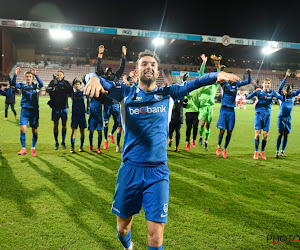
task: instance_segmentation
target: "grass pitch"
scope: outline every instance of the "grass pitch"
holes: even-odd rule
[[[247,105],[248,110],[236,110],[236,125],[227,151],[228,159],[215,156],[218,134],[216,127],[220,107],[218,103],[214,108],[214,113],[209,142],[209,152],[197,145],[188,152],[185,151],[185,124],[181,130],[181,140],[178,153],[173,152],[173,147],[168,149],[168,164],[171,172],[170,183],[169,221],[165,229],[164,249],[300,249],[300,242],[274,243],[272,242],[300,240],[300,197],[299,192],[300,180],[299,147],[300,107],[295,106],[293,112],[293,127],[286,150],[287,158],[275,159],[277,131],[276,123],[279,107],[273,105],[270,136],[265,151],[267,161],[252,159],[254,151],[254,106]],[[37,157],[32,157],[29,152],[31,145],[31,130],[28,126],[26,136],[28,154],[23,156],[16,155],[21,148],[19,138],[19,125],[10,110],[8,120],[4,122],[4,97],[0,97],[0,122],[1,130],[0,144],[2,148],[0,155],[0,249],[123,249],[116,236],[116,218],[110,211],[117,173],[121,159],[121,154],[115,152],[115,145],[109,142],[109,148],[100,155],[88,151],[88,130],[84,145],[85,152],[79,152],[79,130],[76,141],[76,154],[70,154],[70,116],[69,116],[67,136],[67,150],[54,150],[53,125],[51,118],[51,109],[47,104],[48,98],[40,98],[40,125],[38,130]],[[146,223],[143,211],[133,219],[132,239],[137,249],[147,249]],[[20,98],[16,98],[16,109],[19,115]],[[94,146],[97,138],[95,133]]]

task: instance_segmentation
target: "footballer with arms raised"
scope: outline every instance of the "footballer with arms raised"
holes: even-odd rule
[[[169,184],[169,170],[167,164],[167,148],[168,128],[174,101],[179,100],[195,89],[218,82],[229,81],[235,82],[239,80],[237,76],[223,72],[206,74],[199,78],[177,85],[177,84],[166,87],[157,87],[156,80],[159,75],[158,67],[159,59],[156,54],[149,50],[140,53],[136,65],[136,72],[138,76],[138,86],[117,85],[102,78],[93,73],[86,76],[86,80],[87,84],[84,92],[91,97],[96,96],[107,91],[109,97],[120,102],[122,126],[124,134],[124,140],[122,152],[122,162],[120,166],[116,183],[116,187],[111,212],[117,215],[117,236],[125,249],[133,249],[131,238],[131,227],[134,215],[140,212],[142,205],[145,212],[145,216],[147,221],[147,227],[148,249],[163,249],[163,237],[164,225],[167,221],[168,216]]]

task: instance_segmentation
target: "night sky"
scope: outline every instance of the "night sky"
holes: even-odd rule
[[[194,1],[187,0],[177,1],[166,0],[158,1],[130,1],[122,1],[118,0],[112,1],[95,1],[91,0],[71,1],[53,1],[23,0],[21,1],[7,1],[0,7],[0,18],[24,20],[56,22],[75,24],[110,27],[129,28],[135,29],[158,30],[169,32],[186,33],[204,35],[222,36],[226,34],[232,37],[291,42],[300,43],[300,0],[296,1],[286,1],[279,4],[274,1],[244,1],[240,4],[237,4],[233,1]]]

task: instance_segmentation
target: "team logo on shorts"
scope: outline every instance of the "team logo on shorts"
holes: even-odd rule
[[[163,209],[163,210],[166,214],[168,211],[168,204],[164,204]]]
[[[167,217],[168,215],[168,204],[164,204],[163,207],[163,212],[165,212],[161,214],[162,219],[163,217]]]
[[[155,94],[154,97],[156,100],[161,101],[163,98],[163,96],[159,94]]]

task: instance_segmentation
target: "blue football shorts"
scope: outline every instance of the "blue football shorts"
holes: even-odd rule
[[[146,220],[163,223],[167,223],[168,217],[169,186],[169,176],[170,172],[166,162],[162,162],[154,164],[152,163],[148,164],[146,163],[140,164],[127,161],[121,163],[118,173],[116,184],[115,193],[113,200],[111,211],[115,214],[122,218],[130,217],[140,212],[142,207],[144,208]]]
[[[290,116],[278,116],[277,121],[277,125],[278,131],[281,131],[287,133],[291,133],[292,123],[292,117]]]
[[[67,121],[68,117],[68,108],[64,109],[57,108],[53,108],[52,111],[52,121],[58,121],[60,119],[63,121]]]
[[[105,105],[104,103],[103,114],[103,118],[104,122],[108,122],[111,115],[112,117],[113,115],[113,119],[116,123],[116,121],[119,121],[120,113],[120,109],[119,104]]]
[[[216,127],[219,129],[231,131],[233,131],[235,124],[235,113],[233,108],[225,108],[221,107],[218,121]]]
[[[38,128],[39,124],[39,110],[37,109],[27,108],[23,108],[22,106],[21,110],[20,115],[19,125],[26,125],[27,127],[28,121],[31,128]]]
[[[97,130],[99,131],[103,129],[103,124],[102,115],[97,115],[99,116],[92,115],[90,114],[88,121],[89,127],[88,125],[88,130],[91,131]]]
[[[269,115],[267,115],[256,112],[255,114],[254,125],[254,129],[257,130],[270,131],[270,126],[271,116]]]

